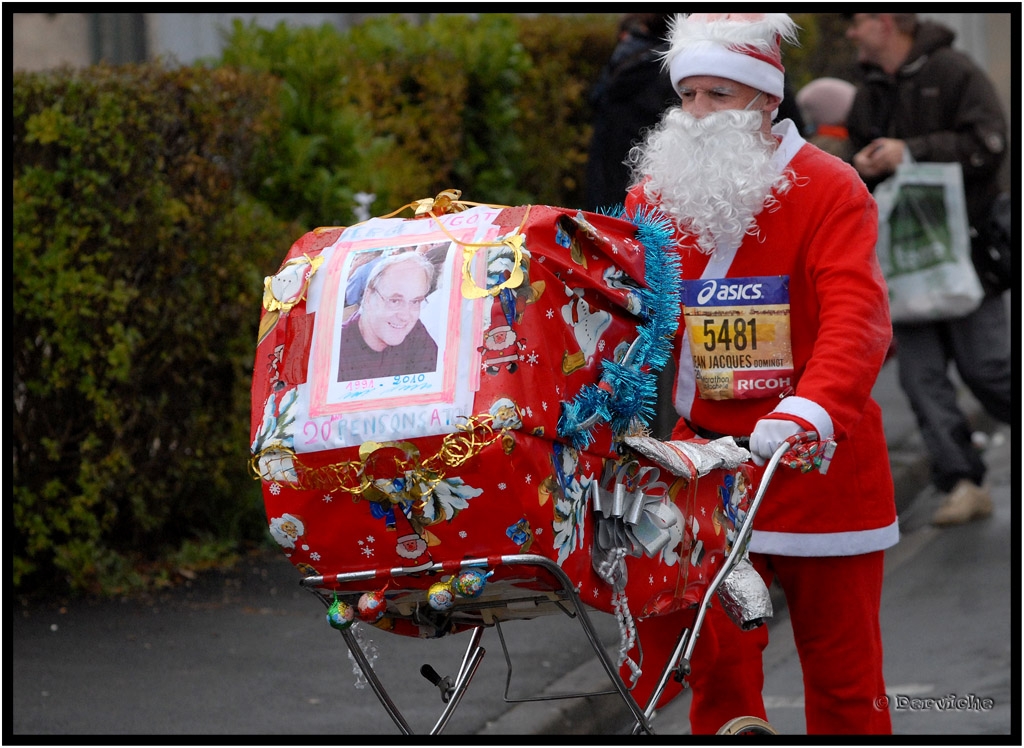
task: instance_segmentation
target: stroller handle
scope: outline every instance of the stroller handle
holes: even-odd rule
[[[657,701],[673,671],[677,680],[681,680],[690,673],[690,663],[700,630],[712,600],[728,575],[733,571],[745,554],[748,540],[752,531],[754,518],[779,464],[786,453],[801,443],[818,441],[818,432],[806,431],[792,435],[780,444],[767,463],[744,520],[737,529],[737,533],[727,558],[706,589],[698,607],[692,627],[682,632],[669,661],[670,665],[665,668],[651,700],[644,712],[645,717],[649,719],[653,717]],[[732,437],[737,444],[748,448],[750,437]],[[822,459],[821,471],[827,470],[828,463]]]
[[[698,632],[714,595],[724,580],[742,558],[752,531],[754,519],[780,462],[788,451],[798,444],[818,441],[818,433],[814,431],[803,431],[788,437],[774,452],[765,467],[754,496],[748,509],[745,520],[739,528],[726,561],[707,588],[698,610],[692,631],[692,635],[688,637],[682,658],[683,669],[688,672],[688,664],[692,656]],[[737,442],[745,438],[749,445],[749,437],[738,437]]]

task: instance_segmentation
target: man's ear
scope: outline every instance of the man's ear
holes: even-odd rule
[[[782,100],[782,97],[766,93],[762,98],[762,104],[757,108],[766,111],[770,113],[776,111],[780,105]]]

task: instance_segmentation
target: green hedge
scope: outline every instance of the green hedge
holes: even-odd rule
[[[296,218],[306,226],[349,225],[357,220],[356,193],[375,195],[369,214],[378,216],[451,187],[462,191],[464,200],[502,204],[546,203],[569,206],[582,205],[582,173],[591,131],[586,94],[615,44],[617,14],[520,16],[513,14],[435,14],[421,26],[400,15],[375,17],[343,33],[329,26],[295,29],[282,23],[270,30],[236,21],[225,38],[225,51],[215,64],[273,73],[283,84],[283,146],[274,156],[273,174],[254,192],[281,215]]]
[[[254,154],[277,137],[277,82],[269,76],[241,75],[234,71],[142,66],[14,75],[11,161],[14,173],[14,322],[8,342],[15,355],[13,584],[17,590],[39,585],[108,592],[139,584],[147,563],[196,542],[257,537],[262,523],[259,491],[245,473],[249,386],[263,274],[298,231],[238,190],[243,178],[258,178]]]
[[[273,157],[272,175],[254,190],[274,210],[307,226],[348,225],[357,220],[357,193],[376,196],[368,211],[377,216],[449,188],[461,189],[464,200],[502,204],[542,203],[570,207],[583,206],[583,176],[592,127],[587,95],[616,44],[619,14],[476,14],[440,13],[419,24],[402,15],[376,16],[349,30],[340,31],[331,26],[294,28],[282,23],[270,30],[236,20],[225,38],[225,52],[214,64],[273,73],[283,81],[283,145]],[[801,45],[785,50],[790,81],[797,88],[812,77],[819,47],[818,14],[795,14],[801,29]]]

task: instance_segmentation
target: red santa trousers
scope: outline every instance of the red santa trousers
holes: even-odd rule
[[[769,585],[775,577],[785,593],[804,680],[805,714],[808,734],[891,734],[892,729],[883,676],[883,656],[879,616],[885,552],[880,551],[861,555],[829,557],[782,557],[750,553],[751,562]],[[743,633],[715,603],[706,615],[691,661],[691,673],[687,680],[693,692],[690,714],[692,734],[713,734],[734,717],[751,716],[767,719],[762,697],[764,679],[762,653],[768,642],[768,625]],[[687,616],[685,612],[638,621],[638,634],[648,662],[666,662]],[[642,706],[650,696],[656,679],[653,666],[649,678],[641,677],[633,693]],[[678,685],[672,680],[659,702],[659,707],[679,693]]]

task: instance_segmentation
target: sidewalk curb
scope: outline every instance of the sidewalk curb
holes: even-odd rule
[[[624,726],[633,724],[633,716],[620,697],[615,693],[608,695],[520,703],[515,705],[500,717],[489,722],[479,735],[524,734],[545,735],[622,734]],[[926,522],[922,527],[904,529],[905,516],[922,491],[929,486],[928,460],[915,429],[899,443],[891,446],[889,453],[894,486],[897,513],[901,526],[901,556],[912,553],[910,546],[918,548],[935,534]],[[543,695],[599,692],[612,688],[611,681],[595,655],[544,690]],[[967,413],[975,429],[991,433],[997,424],[983,411]],[[774,584],[771,589],[775,617],[766,624],[770,626],[785,615],[785,598]]]

